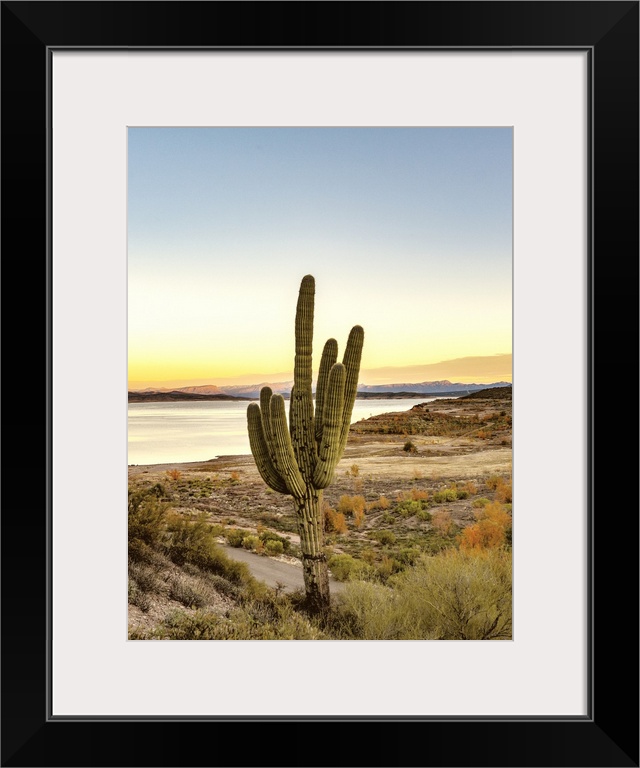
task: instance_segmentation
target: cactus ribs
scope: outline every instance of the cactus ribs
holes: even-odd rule
[[[284,398],[265,386],[260,392],[260,404],[251,403],[247,410],[248,430],[251,450],[261,477],[274,491],[293,496],[300,535],[307,608],[314,613],[325,611],[330,605],[328,569],[323,547],[322,491],[331,483],[335,468],[345,449],[357,387],[364,336],[363,328],[355,325],[350,332],[342,362],[337,362],[338,346],[335,339],[329,339],[323,349],[317,382],[315,414],[312,389],[312,356],[315,279],[308,274],[301,282],[295,320],[295,342],[294,383],[290,400],[289,426],[286,420]]]

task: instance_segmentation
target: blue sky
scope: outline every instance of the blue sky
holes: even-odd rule
[[[129,379],[136,382],[203,380],[288,371],[293,363],[293,318],[300,279],[309,272],[316,277],[316,351],[332,335],[342,348],[351,326],[357,323],[366,328],[362,368],[425,365],[455,359],[511,353],[512,131],[506,128],[130,128],[128,134]]]

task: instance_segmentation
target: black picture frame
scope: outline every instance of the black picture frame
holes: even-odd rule
[[[19,401],[21,384],[30,389],[27,429],[9,430],[12,439],[6,464],[2,526],[2,766],[394,765],[455,766],[638,766],[638,520],[637,449],[638,251],[638,2],[577,2],[55,2],[2,2],[2,263],[8,296],[3,339],[8,371],[5,398],[11,415]],[[130,719],[48,719],[48,666],[50,613],[49,568],[51,477],[50,367],[51,363],[49,140],[50,85],[47,75],[50,50],[68,48],[173,48],[193,46],[255,48],[393,49],[412,48],[582,49],[589,52],[592,94],[590,136],[592,162],[588,172],[592,237],[588,245],[590,310],[589,459],[590,638],[589,714],[583,718],[358,718]],[[34,478],[44,480],[36,491]]]

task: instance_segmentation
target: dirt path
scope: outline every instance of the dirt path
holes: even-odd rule
[[[279,584],[284,585],[284,591],[291,591],[304,588],[302,568],[273,558],[260,556],[243,549],[224,546],[223,549],[228,556],[236,560],[247,563],[254,577],[265,582],[271,587],[275,587]],[[343,584],[334,580],[330,580],[330,589],[335,594],[344,588]]]

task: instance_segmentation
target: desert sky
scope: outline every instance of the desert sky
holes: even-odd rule
[[[316,370],[325,339],[335,337],[342,351],[351,327],[359,323],[366,330],[360,381],[367,384],[449,379],[460,383],[511,381],[512,313],[512,130],[508,128],[128,128],[128,371],[130,388],[286,380],[293,375],[295,303],[301,278],[308,273],[316,278],[314,353]]]

